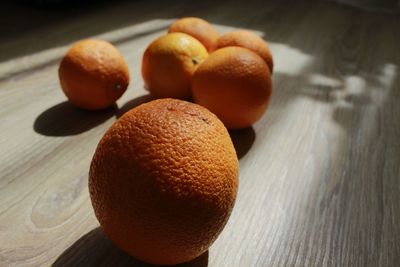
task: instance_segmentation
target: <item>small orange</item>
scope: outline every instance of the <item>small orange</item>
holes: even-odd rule
[[[63,58],[59,68],[59,77],[62,89],[65,94],[70,101],[77,106],[84,109],[95,110],[106,108],[114,104],[117,99],[119,99],[126,90],[128,86],[130,78],[128,65],[123,57],[116,47],[106,41],[87,39],[74,44]]]
[[[204,46],[196,39],[184,33],[170,33],[157,39],[149,45],[144,54],[142,62],[142,74],[146,87],[155,97],[162,98],[168,97],[182,99],[189,99],[191,95],[190,83],[192,75],[198,66],[208,55]]]
[[[106,234],[118,246],[131,255],[143,261],[154,264],[172,265],[189,261],[204,253],[219,235],[228,219],[234,204],[238,188],[238,160],[230,136],[221,121],[213,114],[199,105],[176,99],[159,99],[139,106],[124,114],[106,133],[98,145],[91,164],[89,176],[89,191],[95,213]]]
[[[268,66],[260,56],[248,49],[240,47],[228,47],[219,49],[212,53],[199,67],[193,76],[192,85],[193,95],[195,102],[207,108],[219,117],[228,129],[236,129],[248,127],[258,120],[265,113],[271,97],[272,89],[271,73]]]
[[[231,32],[227,33],[221,36],[218,40],[217,48],[221,48],[231,46],[238,46],[250,49],[251,50],[261,56],[265,60],[268,65],[272,74],[273,70],[273,57],[267,42],[260,37],[256,34],[250,31],[246,30],[238,30]]]
[[[218,37],[219,39],[219,34],[215,27],[205,20],[200,18],[194,17],[185,17],[187,18],[182,18],[178,20],[171,25],[169,29],[169,33],[174,32],[180,32],[188,34],[200,41],[206,48],[208,52],[212,52],[216,48]]]

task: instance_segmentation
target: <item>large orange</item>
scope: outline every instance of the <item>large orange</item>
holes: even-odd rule
[[[204,46],[196,39],[184,33],[170,33],[157,39],[149,45],[144,54],[142,62],[142,74],[146,87],[155,97],[162,98],[168,97],[182,99],[189,99],[191,96],[190,83],[192,75],[198,66],[208,55]]]
[[[219,34],[215,27],[208,22],[203,19],[195,17],[186,17],[178,20],[171,25],[168,32],[180,32],[188,34],[199,40],[206,48],[210,52],[216,49],[218,38],[219,38]]]
[[[246,30],[238,30],[236,31],[230,32],[223,35],[218,39],[217,48],[221,48],[231,46],[237,46],[247,48],[251,50],[261,56],[265,60],[268,65],[272,74],[273,70],[273,59],[271,51],[267,42],[260,37],[256,34],[250,31]]]
[[[105,41],[88,39],[79,42],[72,46],[63,59],[59,68],[59,77],[62,89],[69,100],[78,107],[91,110],[104,109],[114,104],[117,99],[121,97],[126,90],[128,86],[130,78],[128,65],[118,49],[111,44]]]
[[[233,207],[238,187],[238,160],[228,132],[215,115],[199,105],[176,99],[159,99],[139,106],[124,114],[106,133],[100,142],[92,160],[89,177],[89,190],[95,213],[105,232],[115,244],[133,256],[148,263],[170,265],[189,261],[204,253],[217,237],[226,223]]]
[[[271,97],[272,89],[271,73],[268,66],[260,56],[253,52],[245,48],[239,47],[226,47],[215,51],[203,62],[194,74],[192,84],[193,95],[195,102],[207,108],[219,117],[228,129],[236,129],[248,127],[261,118],[266,110]]]

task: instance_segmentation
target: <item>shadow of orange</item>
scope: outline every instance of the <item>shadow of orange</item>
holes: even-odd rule
[[[121,250],[112,243],[103,232],[101,228],[97,227],[83,236],[61,254],[52,265],[52,267],[62,267],[83,266],[87,267],[108,266],[148,267],[159,266],[146,263],[132,257]],[[187,263],[175,265],[177,267],[208,267],[208,251],[197,258]]]
[[[41,113],[36,119],[33,126],[35,132],[47,136],[66,136],[79,134],[89,130],[102,123],[113,116],[114,116],[118,109],[116,105],[107,109],[99,111],[91,111],[80,109],[76,107],[67,101],[65,101],[49,108]]]

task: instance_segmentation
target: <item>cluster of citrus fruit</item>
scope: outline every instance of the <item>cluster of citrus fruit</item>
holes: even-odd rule
[[[147,90],[158,99],[139,106],[125,113],[105,134],[98,145],[91,164],[89,176],[89,190],[95,213],[104,231],[114,243],[130,254],[146,262],[156,264],[176,264],[192,260],[206,251],[223,229],[233,208],[238,188],[238,159],[227,129],[237,129],[250,126],[261,117],[267,108],[271,96],[273,63],[271,53],[266,42],[254,33],[242,30],[220,35],[212,25],[199,18],[183,18],[171,25],[168,33],[150,44],[143,55],[142,74]],[[70,101],[79,107],[92,110],[101,109],[111,106],[126,91],[130,79],[128,65],[118,50],[108,42],[96,40],[84,40],[74,45],[63,59],[58,70],[62,89]],[[184,100],[194,100],[194,104]]]

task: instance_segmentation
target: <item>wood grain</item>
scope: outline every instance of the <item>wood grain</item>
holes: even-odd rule
[[[241,1],[234,4],[227,1],[209,1],[188,5],[181,1],[160,1],[148,0],[105,3],[92,7],[38,10],[11,4],[2,10],[4,20],[14,18],[14,26],[1,29],[0,52],[0,266],[150,266],[130,257],[114,246],[101,231],[92,211],[87,188],[87,176],[91,158],[98,141],[109,126],[124,112],[152,98],[144,91],[140,71],[141,55],[151,40],[164,33],[169,24],[176,18],[189,15],[200,16],[216,24],[222,33],[237,28],[248,28],[262,35],[270,42],[275,61],[273,102],[266,116],[251,128],[231,133],[240,157],[240,189],[236,205],[228,224],[219,238],[206,254],[185,266],[381,266],[400,266],[400,69],[400,20],[398,16],[371,13],[320,1]],[[59,60],[73,42],[86,37],[102,38],[114,42],[126,57],[130,66],[133,82],[114,108],[96,113],[74,109],[66,100],[59,87],[57,72]]]

